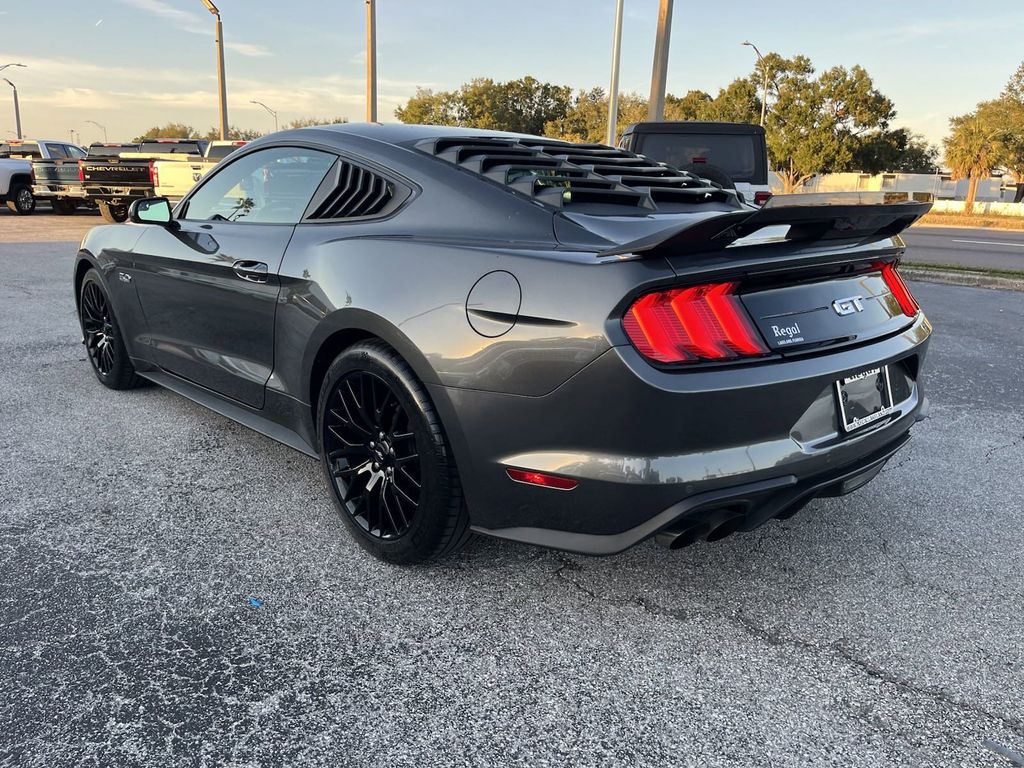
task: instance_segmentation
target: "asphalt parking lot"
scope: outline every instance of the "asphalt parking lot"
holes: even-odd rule
[[[313,461],[158,387],[114,394],[95,382],[79,342],[68,280],[78,236],[68,229],[95,218],[44,215],[8,227],[14,217],[0,216],[0,336],[4,351],[0,377],[0,761],[3,766],[677,766],[1008,766],[984,741],[1024,753],[1024,415],[1024,294],[918,283],[912,286],[936,327],[927,367],[932,416],[876,481],[849,497],[817,501],[794,518],[718,542],[669,553],[650,542],[614,558],[592,559],[480,539],[455,559],[428,568],[404,569],[375,562],[346,537]]]

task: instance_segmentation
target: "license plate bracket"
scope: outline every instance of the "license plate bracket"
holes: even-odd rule
[[[896,410],[893,398],[888,366],[881,366],[835,381],[835,387],[840,418],[840,426],[844,432],[852,432],[884,418]]]

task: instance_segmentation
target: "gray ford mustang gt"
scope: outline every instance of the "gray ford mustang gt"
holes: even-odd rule
[[[101,384],[126,390],[146,378],[319,460],[341,515],[357,542],[382,559],[407,564],[456,551],[473,532],[582,553],[614,554],[652,536],[672,548],[744,531],[793,514],[815,497],[847,494],[868,482],[903,444],[926,409],[920,376],[931,327],[896,269],[904,246],[898,234],[929,209],[927,204],[789,196],[755,209],[729,189],[621,149],[498,132],[426,126],[366,124],[301,129],[273,134],[233,153],[173,209],[161,197],[136,201],[128,224],[96,227],[85,237],[75,262],[74,286],[85,346]]]

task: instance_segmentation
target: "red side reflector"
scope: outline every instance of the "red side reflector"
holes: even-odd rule
[[[578,486],[578,481],[571,479],[538,472],[507,468],[506,471],[509,478],[516,482],[522,483],[560,490],[571,490]]]
[[[628,310],[623,320],[624,331],[641,354],[658,362],[671,363],[725,360],[768,354],[768,350],[749,318],[736,293],[739,283],[731,282],[660,291],[642,296]]]
[[[768,191],[759,191],[755,192],[754,199],[755,205],[764,205],[773,195],[773,193]]]
[[[913,318],[919,310],[919,306],[894,264],[888,263],[875,265],[881,268],[882,276],[887,286],[899,305],[904,314]]]

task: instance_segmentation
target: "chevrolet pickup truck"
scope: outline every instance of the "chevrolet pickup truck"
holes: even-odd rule
[[[80,164],[81,176],[87,199],[96,203],[104,219],[112,223],[127,221],[129,206],[132,200],[155,196],[156,178],[155,162],[162,160],[184,161],[200,159],[209,143],[204,140],[178,139],[143,140],[137,152],[123,152],[117,157],[86,159]]]
[[[75,158],[46,160],[38,159],[32,161],[33,193],[37,199],[48,199],[54,212],[60,215],[70,215],[78,208],[84,206],[94,207],[95,203],[87,199],[81,175],[80,156]],[[99,158],[119,156],[123,152],[134,152],[139,150],[140,144],[94,143],[89,146],[85,159],[92,160]]]
[[[190,158],[184,162],[177,160],[160,160],[154,163],[155,196],[165,197],[174,202],[184,197],[201,178],[232,152],[248,142],[240,141],[211,141],[201,158]]]
[[[36,207],[36,197],[33,191],[32,161],[42,159],[75,159],[86,156],[85,150],[75,145],[60,141],[38,140],[11,140],[0,142],[0,202],[5,202],[10,210],[17,215],[27,215],[33,213]]]

